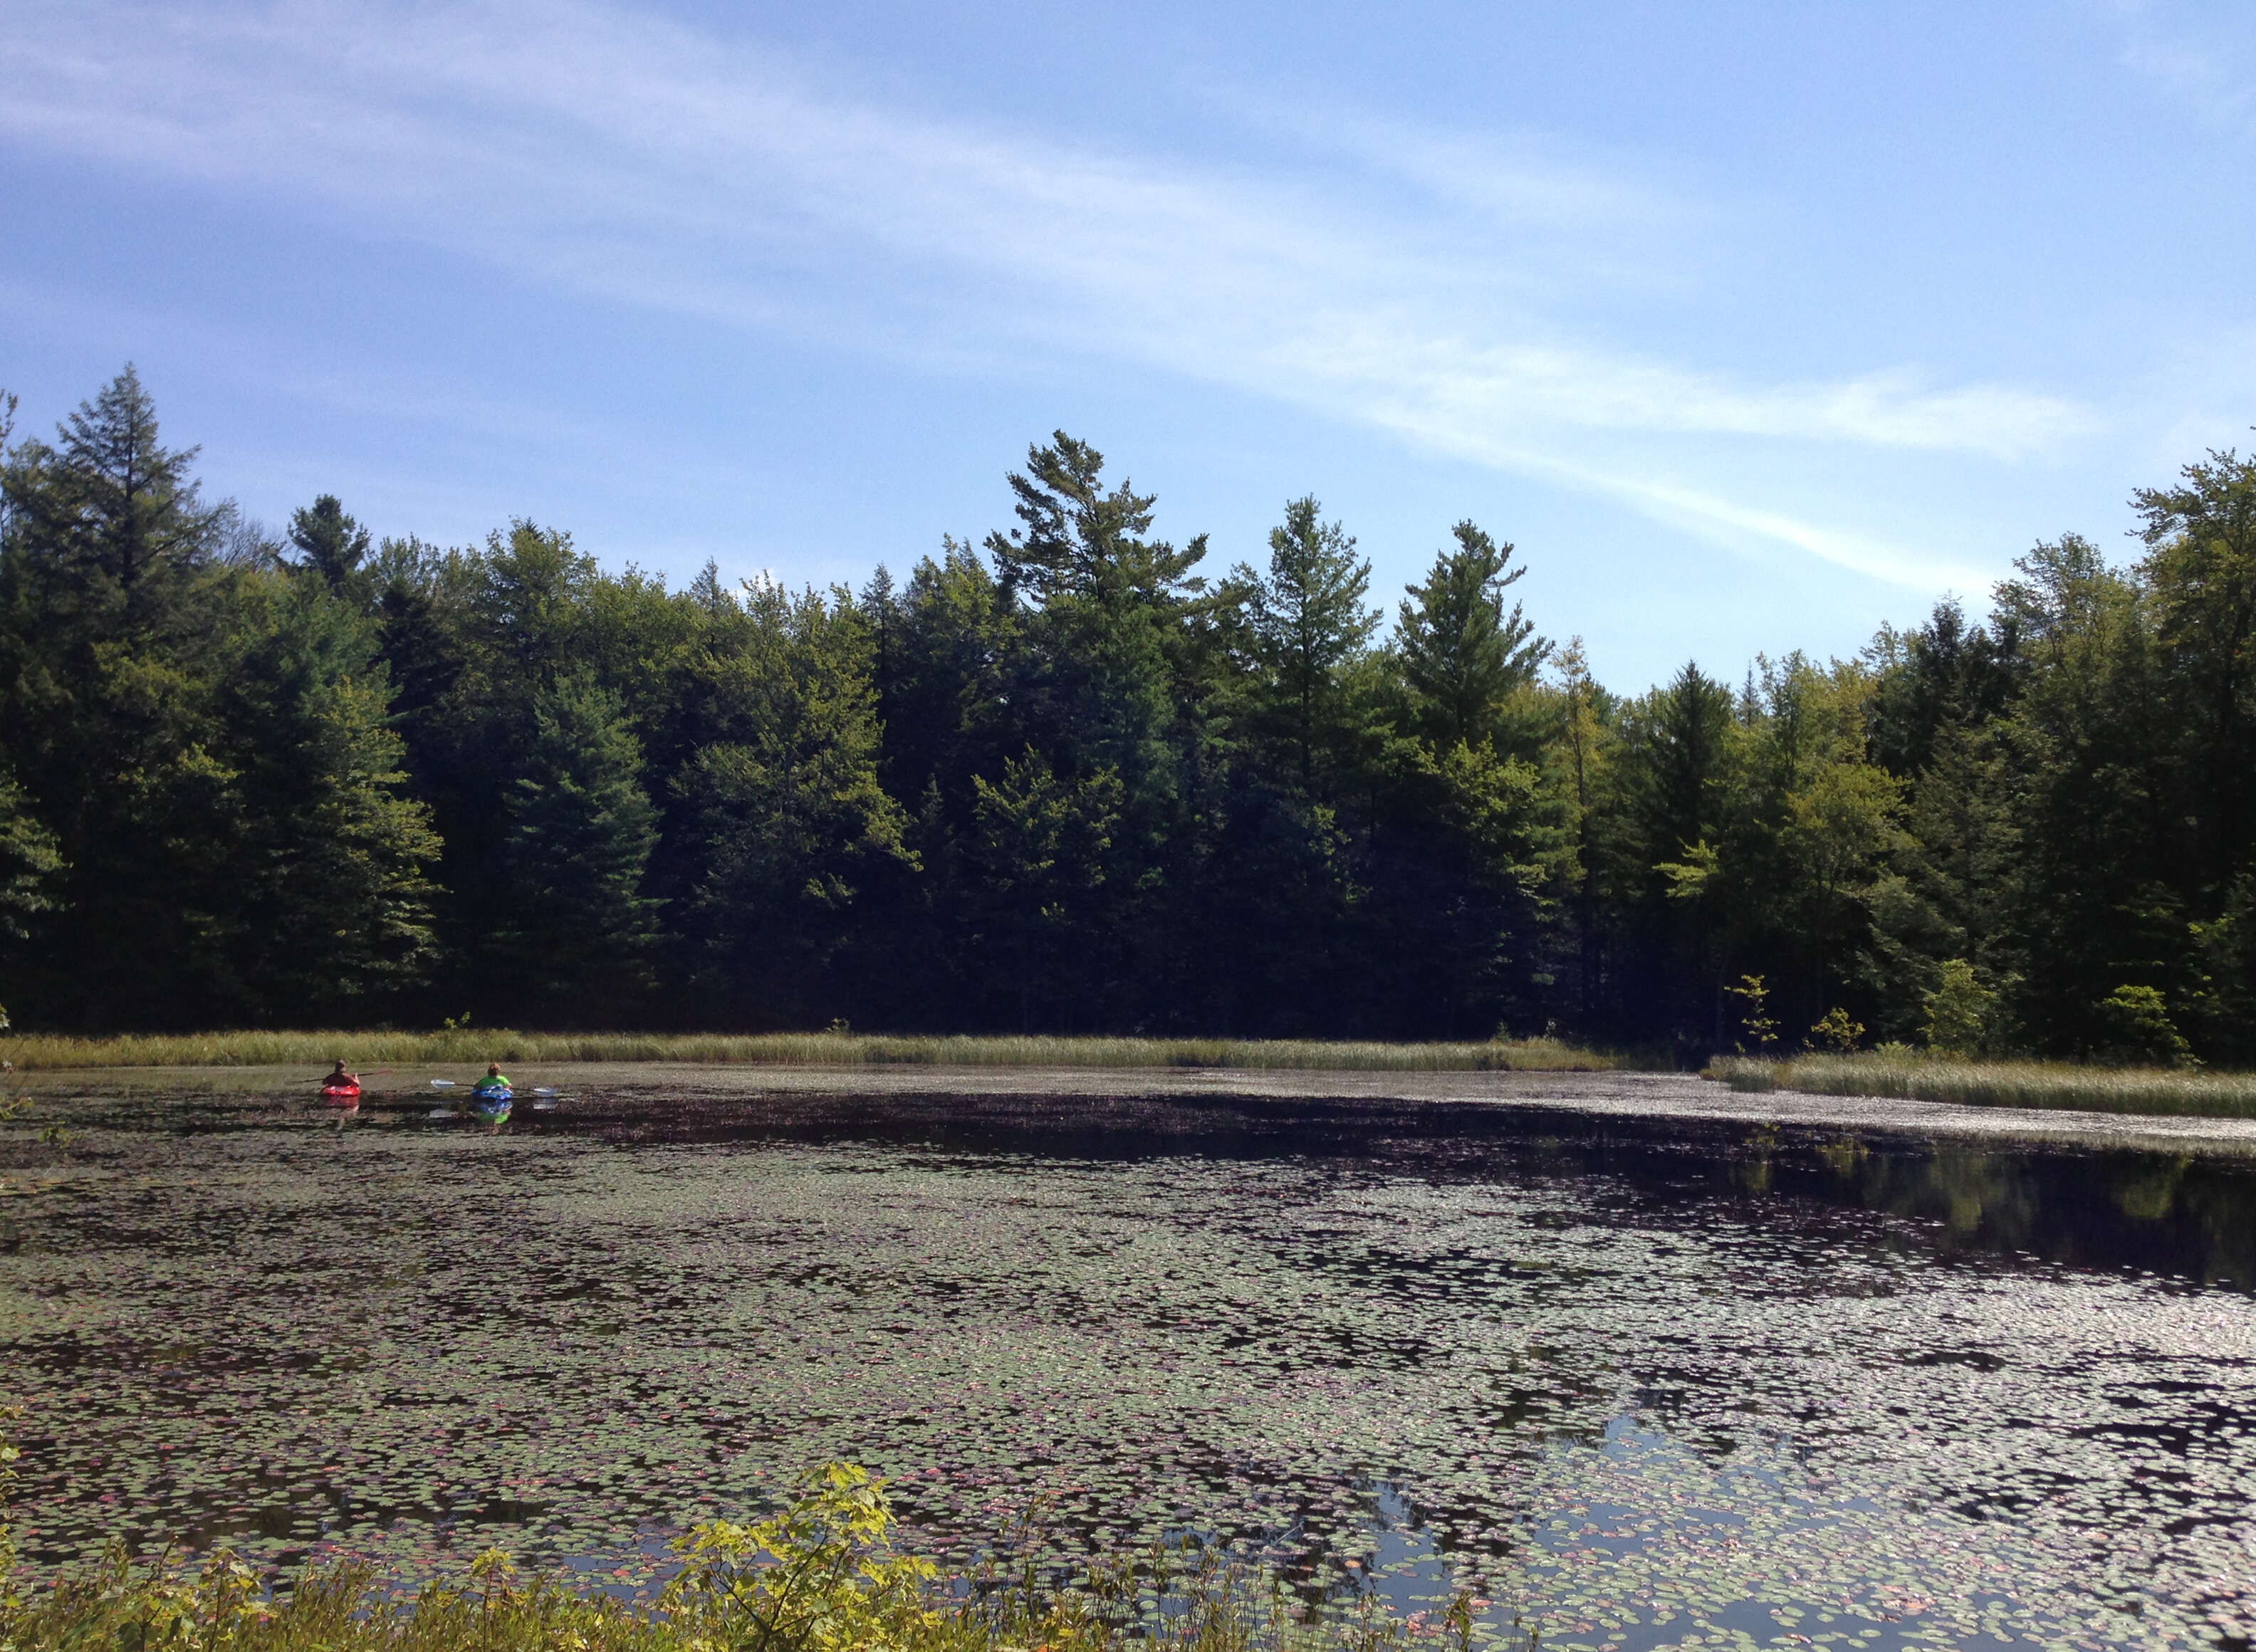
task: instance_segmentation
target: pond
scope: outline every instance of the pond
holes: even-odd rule
[[[960,1564],[1016,1543],[1059,1564],[1185,1533],[1270,1560],[1310,1592],[1368,1587],[1416,1612],[1463,1583],[1555,1648],[1718,1645],[2248,1645],[2256,1617],[2256,1159],[2190,1144],[2171,1152],[1699,1115],[1693,1080],[1491,1081],[1480,1095],[1144,1093],[1124,1075],[1078,1080],[1073,1095],[897,1074],[878,1094],[853,1080],[607,1069],[537,1076],[575,1086],[561,1105],[499,1128],[435,1121],[407,1077],[342,1124],[278,1077],[42,1080],[36,1116],[72,1131],[56,1146],[18,1126],[0,1141],[0,1398],[28,1403],[18,1521],[27,1562],[51,1571],[123,1530],[143,1547],[229,1545],[268,1564],[363,1555],[407,1578],[453,1571],[489,1544],[630,1591],[662,1575],[669,1537],[701,1515],[755,1512],[807,1466],[847,1458],[888,1476],[915,1544]]]

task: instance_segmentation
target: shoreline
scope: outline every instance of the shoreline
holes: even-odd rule
[[[1027,1097],[1336,1101],[1569,1111],[1598,1118],[1869,1131],[1956,1140],[2256,1158],[2256,1119],[2186,1114],[2140,1114],[1988,1105],[1776,1090],[1752,1093],[1686,1073],[1475,1071],[1013,1066],[720,1065],[692,1063],[514,1063],[521,1089],[548,1082],[628,1100],[639,1091],[716,1103],[778,1095]],[[296,1065],[264,1067],[60,1068],[16,1074],[16,1087],[35,1096],[162,1091],[192,1094],[229,1091],[318,1105],[312,1077]],[[464,1063],[432,1063],[366,1081],[368,1105],[384,1112],[411,1098],[435,1103],[429,1077],[469,1078],[477,1069]]]
[[[466,1027],[432,1032],[323,1029],[81,1037],[58,1034],[0,1035],[0,1055],[21,1071],[180,1067],[224,1069],[318,1063],[324,1068],[342,1053],[352,1066],[476,1063],[636,1064],[670,1063],[724,1066],[921,1068],[1022,1067],[1099,1070],[1150,1068],[1338,1070],[1612,1071],[1640,1064],[1624,1054],[1592,1050],[1547,1036],[1432,1041],[1075,1035],[878,1034],[841,1029],[818,1033],[724,1034],[545,1032]]]

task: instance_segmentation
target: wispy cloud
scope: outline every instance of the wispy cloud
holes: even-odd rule
[[[2011,385],[1935,385],[1906,371],[1860,371],[1834,381],[1760,384],[1619,349],[1563,318],[1562,285],[1637,282],[1691,218],[1634,183],[1469,142],[1349,123],[1327,138],[1336,165],[1260,173],[1165,164],[869,104],[775,55],[585,0],[228,6],[18,0],[0,46],[0,131],[18,140],[225,186],[284,191],[575,287],[738,327],[779,327],[932,359],[1126,359],[1366,423],[1456,454],[1602,492],[1731,540],[1754,535],[1900,582],[1929,587],[1964,570],[1657,477],[1655,464],[1624,462],[1622,437],[1743,438],[2013,458],[2048,447],[2090,423],[2073,403]]]
[[[2194,8],[2166,0],[2102,0],[2104,11],[2117,19],[2121,31],[2121,55],[2125,65],[2215,125],[2245,128],[2256,115],[2256,20],[2244,7]]]

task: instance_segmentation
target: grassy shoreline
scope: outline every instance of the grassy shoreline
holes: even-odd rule
[[[2199,1072],[2154,1068],[2104,1068],[2032,1061],[1973,1061],[1926,1054],[1861,1053],[1776,1058],[1722,1057],[1703,1074],[1741,1091],[1759,1093],[1780,1090],[1840,1096],[1865,1096],[1975,1105],[2041,1110],[2076,1110],[2121,1114],[2234,1118],[2256,1117],[2256,1074]]]
[[[1620,1058],[1546,1038],[1422,1043],[1357,1041],[1097,1037],[894,1036],[841,1033],[755,1034],[522,1032],[505,1028],[432,1032],[246,1031],[83,1038],[37,1034],[0,1038],[0,1056],[23,1070],[88,1068],[326,1065],[341,1055],[358,1068],[417,1063],[677,1062],[720,1065],[1138,1068],[1396,1071],[1604,1071],[1625,1065]]]
[[[680,1063],[719,1066],[1127,1069],[1394,1072],[1595,1072],[1634,1070],[1646,1063],[1547,1038],[1446,1042],[1058,1036],[890,1035],[842,1032],[754,1034],[568,1033],[472,1028],[434,1032],[241,1031],[86,1038],[39,1034],[0,1037],[0,1055],[23,1072],[74,1069],[323,1067],[341,1055],[356,1067],[432,1065]],[[1980,1061],[1896,1050],[1773,1057],[1719,1056],[1703,1075],[1747,1093],[1782,1090],[1989,1106],[2171,1116],[2256,1117],[2256,1074],[2091,1067],[2037,1061]]]

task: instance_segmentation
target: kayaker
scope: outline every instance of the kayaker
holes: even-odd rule
[[[356,1088],[360,1084],[358,1076],[347,1069],[344,1059],[341,1057],[336,1059],[334,1069],[322,1081],[324,1089],[335,1089]]]
[[[512,1081],[504,1073],[497,1063],[490,1063],[487,1073],[476,1087],[482,1090],[499,1087],[514,1089]]]

